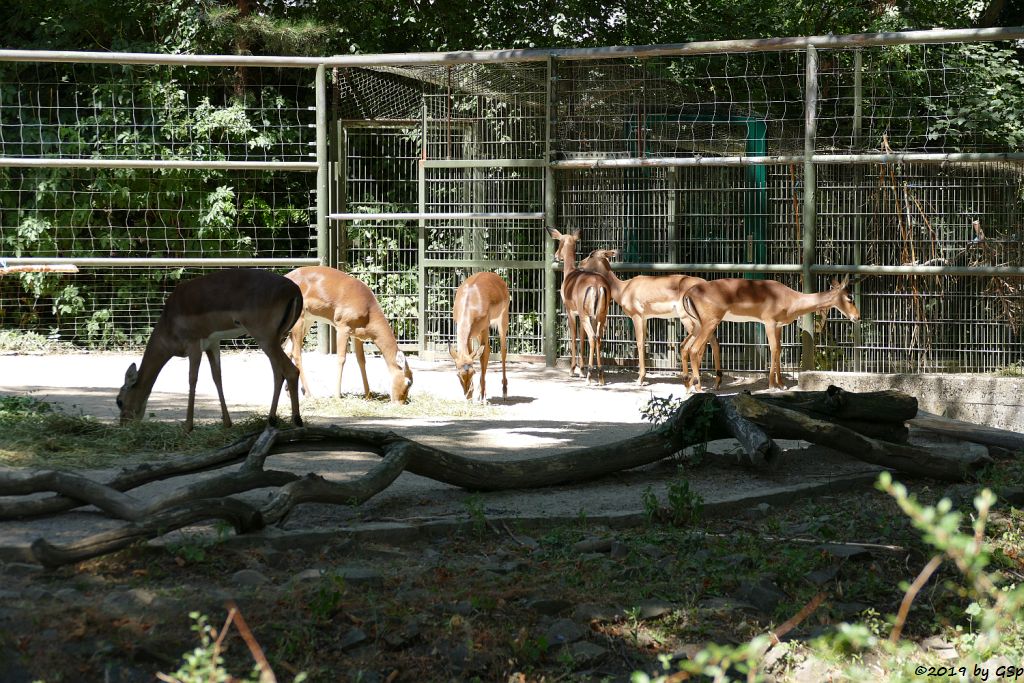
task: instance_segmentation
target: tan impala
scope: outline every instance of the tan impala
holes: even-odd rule
[[[706,281],[699,277],[680,275],[646,276],[642,275],[634,277],[627,281],[620,280],[611,269],[610,259],[618,256],[618,250],[594,250],[580,265],[580,269],[593,271],[602,274],[609,284],[611,296],[631,319],[634,327],[639,365],[638,385],[643,383],[646,374],[645,353],[646,322],[648,318],[680,319],[688,334],[687,342],[694,337],[695,332],[693,320],[683,309],[683,298],[692,287]],[[710,340],[716,373],[715,388],[720,385],[722,378],[719,342],[712,333]],[[686,364],[685,345],[681,349],[681,374],[686,377]]]
[[[813,312],[823,312],[834,307],[854,322],[860,320],[860,314],[848,290],[849,276],[840,281],[833,280],[829,291],[804,295],[774,280],[722,279],[705,282],[690,289],[684,301],[686,313],[696,319],[700,331],[684,348],[689,352],[691,372],[688,381],[696,392],[701,389],[699,366],[707,341],[722,321],[752,321],[764,324],[770,350],[769,388],[783,388],[781,372],[781,332],[783,327],[805,314]]]
[[[586,376],[587,384],[591,382],[596,354],[597,370],[599,384],[604,385],[605,381],[601,358],[602,340],[606,327],[606,322],[610,301],[609,286],[604,276],[596,273],[577,270],[573,273],[576,277],[571,295],[574,310],[579,317],[583,330],[587,337],[589,348]],[[582,341],[580,361],[582,365]]]
[[[500,339],[503,397],[507,397],[506,363],[510,297],[508,287],[501,277],[491,272],[479,272],[466,279],[457,289],[452,313],[456,324],[456,347],[449,346],[449,352],[456,365],[457,374],[467,401],[473,399],[473,381],[476,360],[481,363],[478,400],[485,401],[486,388],[485,378],[490,353],[489,340],[489,331],[492,326],[497,328]],[[477,346],[473,347],[471,342],[476,342]]]
[[[185,429],[191,432],[193,425],[195,391],[202,354],[206,353],[219,397],[224,426],[231,426],[222,387],[219,348],[219,340],[244,336],[252,336],[270,360],[273,371],[273,395],[268,418],[273,423],[283,381],[287,381],[291,393],[292,421],[301,426],[297,389],[299,372],[282,349],[282,342],[302,312],[302,296],[298,287],[285,277],[268,271],[249,269],[228,269],[179,283],[169,296],[148,342],[138,369],[134,363],[129,367],[117,398],[122,423],[144,417],[148,400],[158,375],[172,356],[186,356],[189,360],[189,393]]]
[[[574,295],[574,286],[581,272],[576,267],[576,247],[582,231],[578,229],[568,234],[564,234],[554,228],[546,227],[546,231],[558,244],[555,254],[556,259],[563,262],[563,277],[560,289],[560,295],[566,313],[570,344],[570,375],[575,375],[582,364],[582,354],[581,341],[578,335],[578,312]]]
[[[365,365],[364,342],[369,341],[375,344],[390,372],[390,397],[393,402],[406,403],[413,382],[412,371],[404,355],[399,349],[394,333],[375,296],[366,284],[342,271],[330,267],[310,266],[295,269],[284,276],[297,284],[302,292],[304,304],[303,314],[290,333],[290,355],[298,370],[304,393],[311,395],[301,361],[303,341],[314,321],[320,321],[335,327],[337,343],[338,367],[335,396],[340,398],[342,378],[350,336],[362,380],[365,399],[371,396]]]

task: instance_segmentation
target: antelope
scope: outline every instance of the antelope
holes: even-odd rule
[[[700,331],[687,345],[691,369],[687,382],[694,391],[701,391],[699,365],[708,339],[723,320],[761,322],[764,326],[770,350],[769,388],[783,389],[781,370],[781,328],[810,312],[823,312],[834,307],[853,322],[860,320],[860,314],[848,290],[849,276],[840,281],[832,280],[830,291],[804,295],[774,280],[724,279],[704,282],[689,289],[684,301],[685,312],[697,322]]]
[[[486,393],[485,378],[490,353],[489,340],[489,330],[491,326],[497,327],[500,339],[503,398],[507,398],[507,386],[506,365],[510,297],[508,287],[501,277],[491,272],[479,272],[466,279],[457,289],[452,313],[456,324],[456,347],[449,346],[449,352],[456,365],[457,374],[466,399],[471,400],[473,396],[473,378],[476,360],[480,360],[479,401],[484,402]],[[470,348],[473,340],[479,344],[474,348]]]
[[[592,252],[579,265],[580,269],[593,271],[604,276],[609,286],[611,296],[632,320],[636,340],[639,368],[638,385],[642,385],[646,376],[645,355],[645,332],[646,320],[650,318],[680,318],[688,334],[687,343],[693,338],[696,331],[695,321],[683,311],[683,299],[693,286],[707,282],[699,277],[680,275],[648,276],[640,275],[625,281],[619,279],[611,269],[610,259],[618,256],[618,250],[599,249]],[[713,333],[710,340],[716,373],[715,388],[720,385],[722,378],[719,342]],[[682,377],[686,378],[686,344],[680,348]]]
[[[295,269],[284,276],[300,287],[303,298],[302,314],[290,332],[290,357],[298,369],[304,394],[312,396],[301,362],[303,340],[315,320],[334,326],[336,332],[338,363],[335,397],[340,397],[342,379],[350,336],[361,375],[365,398],[369,399],[371,395],[365,367],[364,342],[369,341],[376,345],[390,372],[390,397],[392,402],[403,403],[408,400],[408,394],[413,382],[412,371],[404,355],[398,348],[398,344],[392,329],[372,291],[361,281],[337,269],[321,266],[310,266]]]
[[[608,284],[604,276],[597,273],[582,271],[574,271],[577,276],[571,296],[573,307],[578,315],[589,344],[589,351],[586,375],[587,384],[590,384],[593,371],[595,352],[597,357],[597,369],[600,386],[605,384],[601,355],[602,338],[606,327],[606,320],[610,301]],[[580,362],[582,363],[582,343]]]
[[[168,297],[146,346],[140,366],[130,365],[116,400],[122,424],[143,418],[156,378],[172,356],[187,356],[189,360],[189,395],[184,429],[191,433],[193,426],[195,392],[201,356],[205,352],[210,364],[212,377],[218,393],[224,426],[230,427],[231,423],[222,388],[219,344],[221,340],[248,335],[253,337],[270,360],[274,378],[273,395],[268,418],[271,423],[276,422],[276,410],[283,381],[287,381],[291,394],[292,422],[301,427],[297,390],[299,372],[282,349],[281,343],[302,313],[302,295],[297,285],[284,277],[268,271],[249,269],[229,269],[179,283]]]
[[[577,229],[569,234],[564,234],[554,228],[546,227],[546,232],[559,243],[555,253],[555,259],[563,261],[563,277],[560,289],[560,294],[567,318],[570,342],[570,376],[574,376],[582,364],[582,343],[578,336],[578,311],[573,287],[582,271],[576,269],[576,246],[582,230]]]

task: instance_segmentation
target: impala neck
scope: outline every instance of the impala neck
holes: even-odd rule
[[[148,398],[151,392],[156,380],[163,368],[175,353],[164,343],[158,323],[146,347],[138,369],[138,377],[135,390],[141,392],[141,395]]]
[[[387,366],[392,370],[399,369],[397,363],[396,359],[398,351],[398,344],[393,332],[387,319],[383,317],[375,321],[376,333],[373,338],[373,342],[379,351]]]
[[[797,317],[824,309],[831,308],[835,303],[837,295],[837,290],[829,290],[824,292],[812,293],[802,293],[797,296],[790,307],[790,313]]]

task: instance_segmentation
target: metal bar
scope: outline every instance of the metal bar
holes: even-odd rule
[[[818,64],[817,47],[809,46],[806,52],[805,79],[805,87],[804,172],[804,187],[802,233],[802,292],[807,293],[815,293],[815,287],[811,269],[816,259],[817,206],[816,189],[816,170],[813,160],[815,149],[817,126],[818,86]],[[800,365],[802,370],[810,370],[814,368],[815,345],[814,334],[813,313],[802,315],[801,324],[802,355]]]
[[[543,220],[546,215],[542,212],[504,212],[496,213],[474,212],[394,212],[392,213],[332,213],[327,217],[334,220],[440,220]]]
[[[1024,267],[1000,266],[934,266],[912,265],[884,266],[878,265],[816,265],[811,268],[811,272],[863,275],[928,275],[982,277],[1024,277]]]
[[[815,264],[808,269],[814,274],[846,274],[866,276],[873,275],[923,275],[997,277],[1024,277],[1024,267],[996,266],[932,266],[910,265],[885,266],[877,265],[855,265]],[[724,273],[741,272],[764,273],[802,273],[804,269],[803,265],[795,264],[706,263],[611,263],[612,270],[623,272],[717,272]],[[553,270],[561,270],[563,265],[559,262],[547,264]]]
[[[862,143],[863,113],[863,50],[859,48],[854,51],[854,95],[852,128],[853,128],[853,148],[860,151]],[[863,239],[865,234],[863,213],[860,209],[860,202],[864,178],[867,172],[862,164],[853,170],[856,181],[854,191],[855,210],[854,217],[854,264],[858,266],[862,264]],[[861,325],[854,325],[852,330],[853,346],[853,370],[860,373],[863,369],[863,330]],[[854,303],[860,311],[863,305],[861,284],[858,280],[853,286]]]
[[[493,62],[542,62],[549,58],[561,60],[586,60],[616,58],[630,58],[762,51],[774,52],[798,50],[814,47],[825,49],[932,43],[1006,41],[1024,39],[1024,26],[980,29],[943,29],[914,31],[719,41],[708,41],[655,45],[591,48],[467,51],[440,53],[403,53],[376,55],[339,55],[325,59],[327,64],[341,66],[391,66],[421,64],[450,64]]]
[[[224,161],[165,160],[82,158],[9,157],[0,157],[0,167],[82,168],[122,168],[223,169],[285,171],[317,171],[318,165],[317,161],[305,162]]]
[[[427,251],[426,236],[426,221],[421,217],[418,221],[417,236],[417,262],[419,286],[418,291],[418,332],[417,339],[418,349],[420,353],[426,352],[426,337],[427,319],[426,314],[428,302],[427,293],[426,268]],[[418,210],[420,214],[426,215],[426,162],[428,142],[428,116],[427,105],[424,100],[421,111],[421,128],[420,142],[421,146],[417,182],[417,192]]]
[[[557,169],[581,169],[659,167],[723,167],[798,164],[808,160],[807,155],[775,155],[771,156],[674,157],[640,158],[575,159],[553,161],[551,167]],[[811,154],[810,161],[816,164],[846,163],[851,164],[919,163],[945,164],[962,162],[977,163],[1019,162],[1024,161],[1024,152],[1006,153],[878,153],[856,154]]]
[[[424,261],[425,267],[434,268],[491,269],[497,269],[501,268],[508,269],[535,270],[548,268],[548,264],[538,261],[495,260],[483,259],[432,259],[428,258]]]
[[[657,45],[556,49],[536,49],[345,55],[326,58],[225,55],[198,55],[69,51],[19,50],[0,50],[0,61],[61,62],[167,65],[224,66],[252,66],[314,68],[320,65],[362,67],[421,64],[450,64],[484,62],[542,62],[550,58],[565,60],[580,60],[709,54],[733,52],[802,50],[810,46],[824,49],[932,43],[1008,41],[1024,39],[1024,26],[978,29],[945,29],[892,32],[719,41],[703,41]]]
[[[553,57],[548,57],[546,63],[545,124],[544,159],[547,165],[544,171],[544,218],[546,226],[557,226],[557,214],[558,202],[556,180],[556,174],[550,163],[552,156],[552,142],[555,110],[556,84],[555,61]],[[548,267],[544,272],[544,287],[543,350],[546,367],[555,367],[558,355],[556,277],[554,268]],[[546,234],[542,236],[545,266],[554,262],[554,243]]]
[[[449,169],[474,168],[530,167],[547,167],[547,162],[542,159],[479,159],[461,160],[433,159],[423,161],[425,168],[444,168]]]
[[[175,54],[108,52],[29,50],[0,50],[0,62],[59,62],[160,65],[227,66],[234,66],[314,68],[323,64],[325,59],[316,57],[289,57],[225,55],[197,55]]]
[[[762,273],[802,273],[802,266],[798,264],[762,264],[740,263],[682,263],[678,264],[666,263],[611,263],[612,271],[631,272],[673,273],[690,271],[697,272],[721,272],[726,273],[739,272]],[[558,271],[563,269],[561,262],[554,262],[547,265],[551,270]]]
[[[10,265],[30,265],[69,264],[81,267],[234,267],[295,267],[320,264],[317,258],[143,258],[127,257],[123,258],[111,257],[3,257],[3,261]]]
[[[316,240],[317,258],[320,265],[328,265],[328,249],[329,223],[327,216],[330,211],[328,186],[329,176],[327,137],[327,112],[326,67],[320,64],[316,69],[315,80],[316,130],[316,160],[317,164],[316,185]],[[322,353],[330,353],[330,326],[318,322],[317,327],[318,350]],[[339,349],[338,353],[344,353],[345,349]]]

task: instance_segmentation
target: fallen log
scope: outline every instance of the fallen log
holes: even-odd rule
[[[747,463],[756,466],[769,465],[776,461],[782,451],[767,434],[757,425],[741,416],[731,401],[719,399],[719,404],[721,408],[716,418],[722,421],[721,428],[727,431],[738,441],[746,456]]]
[[[740,394],[731,399],[740,414],[760,426],[777,438],[801,439],[847,453],[861,460],[909,474],[951,481],[962,481],[972,477],[974,472],[992,460],[986,457],[977,455],[960,458],[937,454],[915,447],[875,440],[834,423],[812,418],[800,412],[779,407],[760,400],[748,394]]]
[[[921,411],[910,423],[913,426],[964,441],[1002,448],[1012,451],[1024,451],[1024,434],[1016,432],[966,422]]]
[[[757,400],[776,406],[809,414],[819,419],[878,422],[901,423],[913,418],[918,413],[918,402],[916,398],[896,390],[887,390],[872,392],[848,392],[832,384],[825,391],[791,392],[768,395],[759,393]]]

